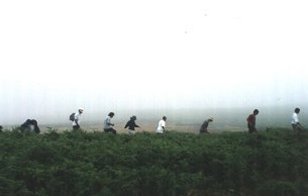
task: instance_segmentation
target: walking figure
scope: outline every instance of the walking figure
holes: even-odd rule
[[[256,126],[256,117],[259,113],[259,110],[257,109],[255,109],[252,114],[249,115],[247,119],[247,124],[249,131],[249,133],[257,132],[257,130],[255,126]]]
[[[159,120],[158,126],[156,130],[156,133],[164,133],[166,131],[165,126],[166,128],[166,123],[167,117],[165,116],[164,115],[160,121]]]
[[[211,117],[209,118],[202,123],[204,124],[202,124],[200,129],[200,133],[209,133],[207,129],[209,124],[209,123],[213,121],[213,118]]]
[[[73,122],[72,123],[73,130],[79,130],[80,128],[80,122],[81,116],[84,110],[83,108],[79,108],[78,111],[78,112],[71,114],[70,118]]]
[[[104,132],[107,133],[111,133],[116,134],[116,130],[113,128],[114,125],[115,124],[111,123],[111,119],[113,118],[115,114],[112,112],[111,111],[105,119],[104,122]]]
[[[302,125],[300,124],[298,116],[300,112],[300,108],[295,108],[294,112],[292,116],[291,124],[294,131],[299,132],[297,131],[302,131],[304,129]]]
[[[135,134],[135,128],[137,127],[141,127],[134,122],[137,120],[137,119],[135,115],[133,116],[132,116],[128,122],[126,124],[124,128],[127,128],[128,126],[128,133],[131,134]]]

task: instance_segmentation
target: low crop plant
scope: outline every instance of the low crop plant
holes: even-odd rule
[[[148,196],[165,195],[184,195],[211,195],[216,196],[249,195],[253,196],[264,195],[288,195],[295,196],[308,195],[308,133],[295,134],[290,130],[271,128],[266,131],[255,134],[240,132],[199,135],[187,133],[169,132],[165,134],[138,133],[134,135],[121,134],[117,135],[94,132],[79,131],[75,132],[66,131],[59,133],[56,129],[43,134],[22,133],[17,130],[0,132],[0,195],[25,195],[34,196],[38,195],[65,196],[112,195]]]

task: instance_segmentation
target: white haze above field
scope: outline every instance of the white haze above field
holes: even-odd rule
[[[284,110],[290,115],[295,107],[301,107],[303,112],[307,110],[308,84],[307,70],[308,60],[308,5],[306,0],[252,0],[158,0],[154,1],[140,0],[85,1],[81,0],[73,1],[61,0],[45,1],[37,0],[21,1],[0,1],[0,63],[1,67],[0,88],[0,124],[19,124],[28,118],[34,118],[43,123],[67,122],[69,114],[81,107],[85,108],[84,118],[100,114],[102,119],[110,111],[130,115],[142,110],[161,116],[173,110],[180,112],[196,109],[203,110],[219,108],[246,108],[248,114],[255,108],[269,108]]]

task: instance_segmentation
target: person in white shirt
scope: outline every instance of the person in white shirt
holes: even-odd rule
[[[303,129],[303,128],[299,121],[298,114],[300,113],[300,109],[299,108],[295,108],[294,112],[292,116],[291,124],[294,131],[299,131]]]
[[[165,126],[166,128],[166,123],[167,117],[165,116],[164,115],[160,121],[159,120],[158,126],[156,130],[156,133],[162,133],[166,131]]]
[[[80,129],[80,119],[82,114],[84,110],[83,108],[79,108],[78,110],[79,111],[75,113],[74,117],[74,121],[72,122],[73,130],[77,130]]]
[[[116,134],[116,130],[113,128],[114,124],[112,122],[111,124],[111,119],[113,118],[115,114],[112,112],[111,111],[105,119],[104,122],[104,132],[106,133],[110,133],[110,132],[114,134]]]

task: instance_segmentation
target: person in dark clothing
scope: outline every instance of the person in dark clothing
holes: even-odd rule
[[[213,121],[213,118],[208,118],[210,119],[205,120],[201,126],[200,131],[200,133],[209,133],[207,129],[209,124],[209,123]]]
[[[259,111],[258,109],[255,109],[252,114],[249,115],[246,120],[247,120],[247,124],[249,132],[250,133],[257,132],[255,125],[256,125],[256,116],[258,115]]]
[[[131,134],[135,134],[135,128],[137,127],[141,127],[134,122],[137,120],[136,116],[132,116],[128,122],[126,124],[124,128],[127,128],[128,126],[128,133]]]
[[[31,132],[40,133],[40,129],[39,129],[37,121],[34,119],[27,119],[20,127],[21,132]]]
[[[3,127],[0,125],[0,132],[2,132]]]

